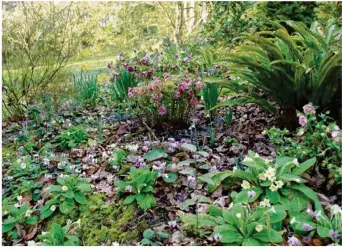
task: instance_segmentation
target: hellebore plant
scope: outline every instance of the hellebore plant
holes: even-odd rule
[[[204,88],[204,83],[198,78],[191,78],[187,75],[180,79],[174,76],[164,73],[162,79],[155,77],[147,84],[140,83],[137,87],[129,89],[129,97],[138,104],[141,111],[146,117],[148,122],[153,125],[160,126],[164,122],[168,122],[174,124],[186,124],[188,119],[189,112],[198,102],[201,90]]]
[[[282,242],[283,240],[281,232],[275,229],[277,223],[280,223],[286,216],[286,212],[279,206],[275,206],[271,208],[258,208],[254,211],[247,205],[231,203],[228,209],[224,208],[223,209],[210,205],[208,209],[210,214],[191,215],[187,214],[180,215],[181,219],[184,224],[184,228],[192,230],[199,229],[200,236],[211,235],[215,241],[228,245],[258,246],[263,245],[268,245]]]

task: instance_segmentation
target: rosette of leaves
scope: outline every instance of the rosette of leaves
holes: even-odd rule
[[[181,219],[184,224],[184,228],[193,230],[200,229],[200,236],[212,236],[215,240],[220,242],[225,245],[260,246],[281,243],[283,240],[281,229],[281,221],[286,217],[286,213],[281,206],[274,206],[272,209],[268,208],[258,208],[253,212],[248,205],[245,205],[238,203],[227,209],[223,208],[223,209],[210,205],[208,208],[210,214],[188,215],[181,215]]]
[[[77,176],[68,176],[70,177],[58,178],[57,181],[58,185],[52,185],[48,187],[51,197],[51,198],[41,209],[41,219],[44,219],[52,215],[56,210],[57,206],[63,214],[67,214],[71,212],[75,208],[73,207],[81,206],[80,208],[81,210],[82,206],[87,204],[88,202],[85,194],[89,194],[92,190],[91,186],[89,184],[86,179],[81,178]]]
[[[48,172],[48,170],[42,168],[38,161],[36,161],[30,156],[26,156],[21,159],[17,159],[10,167],[10,171],[14,179],[17,179],[21,181],[26,181],[28,177],[30,179],[35,179]]]
[[[2,227],[2,233],[4,234],[10,232],[11,236],[11,237],[15,239],[19,237],[16,227],[17,225],[25,227],[29,227],[37,224],[39,219],[38,216],[32,215],[35,211],[34,211],[30,209],[28,204],[26,203],[20,207],[17,208],[17,207],[13,205],[9,205],[6,207],[7,215],[3,214],[4,218],[7,217],[4,221]]]
[[[52,224],[51,228],[46,234],[38,236],[38,239],[42,240],[42,245],[47,246],[80,246],[80,240],[77,234],[73,233],[75,229],[75,224],[79,224],[79,222],[74,222],[76,223],[70,223],[63,227],[61,225],[54,223]]]
[[[88,135],[84,128],[80,126],[74,126],[76,127],[71,127],[62,132],[59,136],[56,137],[54,141],[57,143],[59,149],[63,151],[67,149],[71,149],[77,146],[81,143],[86,141],[88,139]]]
[[[151,229],[146,229],[143,233],[143,239],[140,243],[142,244],[140,245],[158,246],[162,245],[162,243],[161,242],[169,237],[169,234],[165,232],[156,232]]]
[[[298,234],[314,236],[316,232],[320,237],[325,238],[330,238],[331,241],[335,243],[341,243],[342,227],[342,210],[337,205],[331,206],[330,215],[331,216],[327,216],[323,211],[313,211],[309,209],[305,212],[297,213],[293,213],[291,217],[290,224],[293,230]]]
[[[313,201],[317,210],[323,209],[315,192],[304,184],[305,180],[299,176],[313,166],[316,162],[316,158],[312,158],[300,164],[296,159],[284,156],[278,156],[275,163],[261,157],[255,153],[249,150],[248,156],[241,162],[247,168],[244,170],[238,169],[234,171],[227,171],[210,175],[201,176],[200,179],[214,186],[218,186],[223,182],[229,182],[232,184],[242,183],[243,190],[239,192],[232,192],[231,195],[235,203],[246,203],[253,202],[260,198],[269,200],[273,204],[281,204],[289,206],[289,210],[298,212],[305,209],[309,201]]]
[[[131,167],[129,173],[127,181],[118,181],[114,182],[114,186],[118,187],[118,191],[119,195],[129,195],[125,199],[123,203],[125,204],[130,204],[136,201],[138,205],[141,209],[146,210],[156,205],[156,201],[153,192],[153,187],[157,178],[158,173],[156,171],[152,171],[148,168],[144,168],[138,169]]]

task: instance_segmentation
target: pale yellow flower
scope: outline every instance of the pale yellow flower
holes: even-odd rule
[[[274,192],[278,190],[278,186],[277,186],[273,184],[272,184],[269,189],[273,192]]]
[[[251,187],[249,182],[244,180],[241,185],[242,188],[245,189],[250,189],[250,187]]]
[[[271,207],[270,200],[268,199],[264,199],[264,200],[260,202],[260,206],[263,207]]]
[[[257,232],[261,232],[263,230],[263,226],[260,224],[258,224],[255,228],[255,229]]]

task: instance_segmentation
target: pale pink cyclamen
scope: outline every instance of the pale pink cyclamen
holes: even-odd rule
[[[167,110],[165,106],[163,105],[159,107],[159,114],[161,115],[165,115],[167,112]]]
[[[307,124],[307,118],[305,116],[301,115],[299,117],[299,124],[303,127],[305,127]]]
[[[311,115],[316,113],[315,109],[311,104],[307,104],[303,106],[303,110],[305,114]]]

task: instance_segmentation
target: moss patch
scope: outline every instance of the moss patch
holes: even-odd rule
[[[142,220],[138,222],[135,222],[136,217],[135,210],[133,205],[125,206],[121,202],[113,204],[105,204],[103,194],[97,194],[89,197],[88,209],[80,214],[81,224],[80,237],[84,245],[89,246],[96,246],[110,244],[115,241],[119,242],[121,244],[128,244],[132,241],[136,242],[140,240],[142,232],[148,227],[146,221]]]

